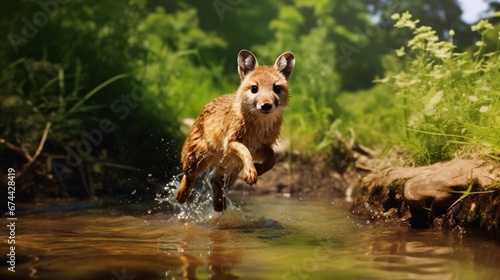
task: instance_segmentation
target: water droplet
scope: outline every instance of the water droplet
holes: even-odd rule
[[[367,220],[366,223],[368,225],[371,223],[370,220]]]
[[[147,211],[148,214],[151,214],[152,212],[151,208],[150,210],[149,208]]]
[[[152,174],[150,173],[146,176],[151,177],[152,177]]]

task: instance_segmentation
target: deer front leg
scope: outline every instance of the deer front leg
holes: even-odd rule
[[[256,153],[255,160],[262,161],[261,163],[256,163],[254,164],[256,169],[259,176],[272,169],[276,162],[276,157],[274,152],[272,148],[268,145],[264,145],[256,151]]]
[[[239,157],[242,162],[243,166],[243,178],[246,183],[250,185],[254,185],[258,179],[258,174],[256,169],[254,165],[254,161],[249,151],[246,146],[239,142],[231,142],[228,146],[229,152],[233,153],[238,157]]]

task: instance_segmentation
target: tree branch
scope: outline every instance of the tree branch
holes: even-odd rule
[[[22,169],[20,173],[18,173],[18,176],[21,177],[39,156],[43,148],[45,143],[51,126],[51,122],[48,122],[45,127],[45,129],[42,137],[38,147],[34,155],[32,156],[30,156],[26,157],[30,160],[25,164],[24,164]]]

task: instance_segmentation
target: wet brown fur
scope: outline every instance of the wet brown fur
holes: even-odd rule
[[[275,163],[275,154],[271,147],[278,137],[283,119],[283,112],[288,104],[289,97],[288,88],[288,80],[292,73],[295,61],[292,53],[287,52],[280,55],[273,66],[259,66],[257,60],[253,54],[245,49],[238,54],[238,70],[241,80],[240,86],[235,93],[221,96],[211,101],[204,107],[192,126],[185,142],[181,153],[184,175],[178,188],[176,196],[178,202],[182,203],[186,202],[197,177],[210,166],[216,167],[209,177],[214,197],[214,209],[219,212],[226,208],[226,200],[223,187],[232,184],[242,169],[245,183],[253,186],[257,181],[259,176],[272,168]],[[279,94],[274,91],[275,86],[280,86]],[[258,92],[252,92],[252,86],[257,86]]]

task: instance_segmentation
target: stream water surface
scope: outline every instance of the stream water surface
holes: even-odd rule
[[[416,230],[394,222],[374,224],[349,213],[350,203],[343,200],[315,200],[275,197],[239,197],[234,199],[238,207],[221,214],[206,209],[177,209],[165,206],[160,201],[155,204],[119,204],[92,206],[77,210],[53,209],[49,211],[29,212],[19,216],[16,225],[16,273],[8,272],[5,253],[3,253],[0,279],[112,279],[116,280],[149,279],[500,279],[500,242],[466,234],[460,237],[457,233],[434,229]]]

